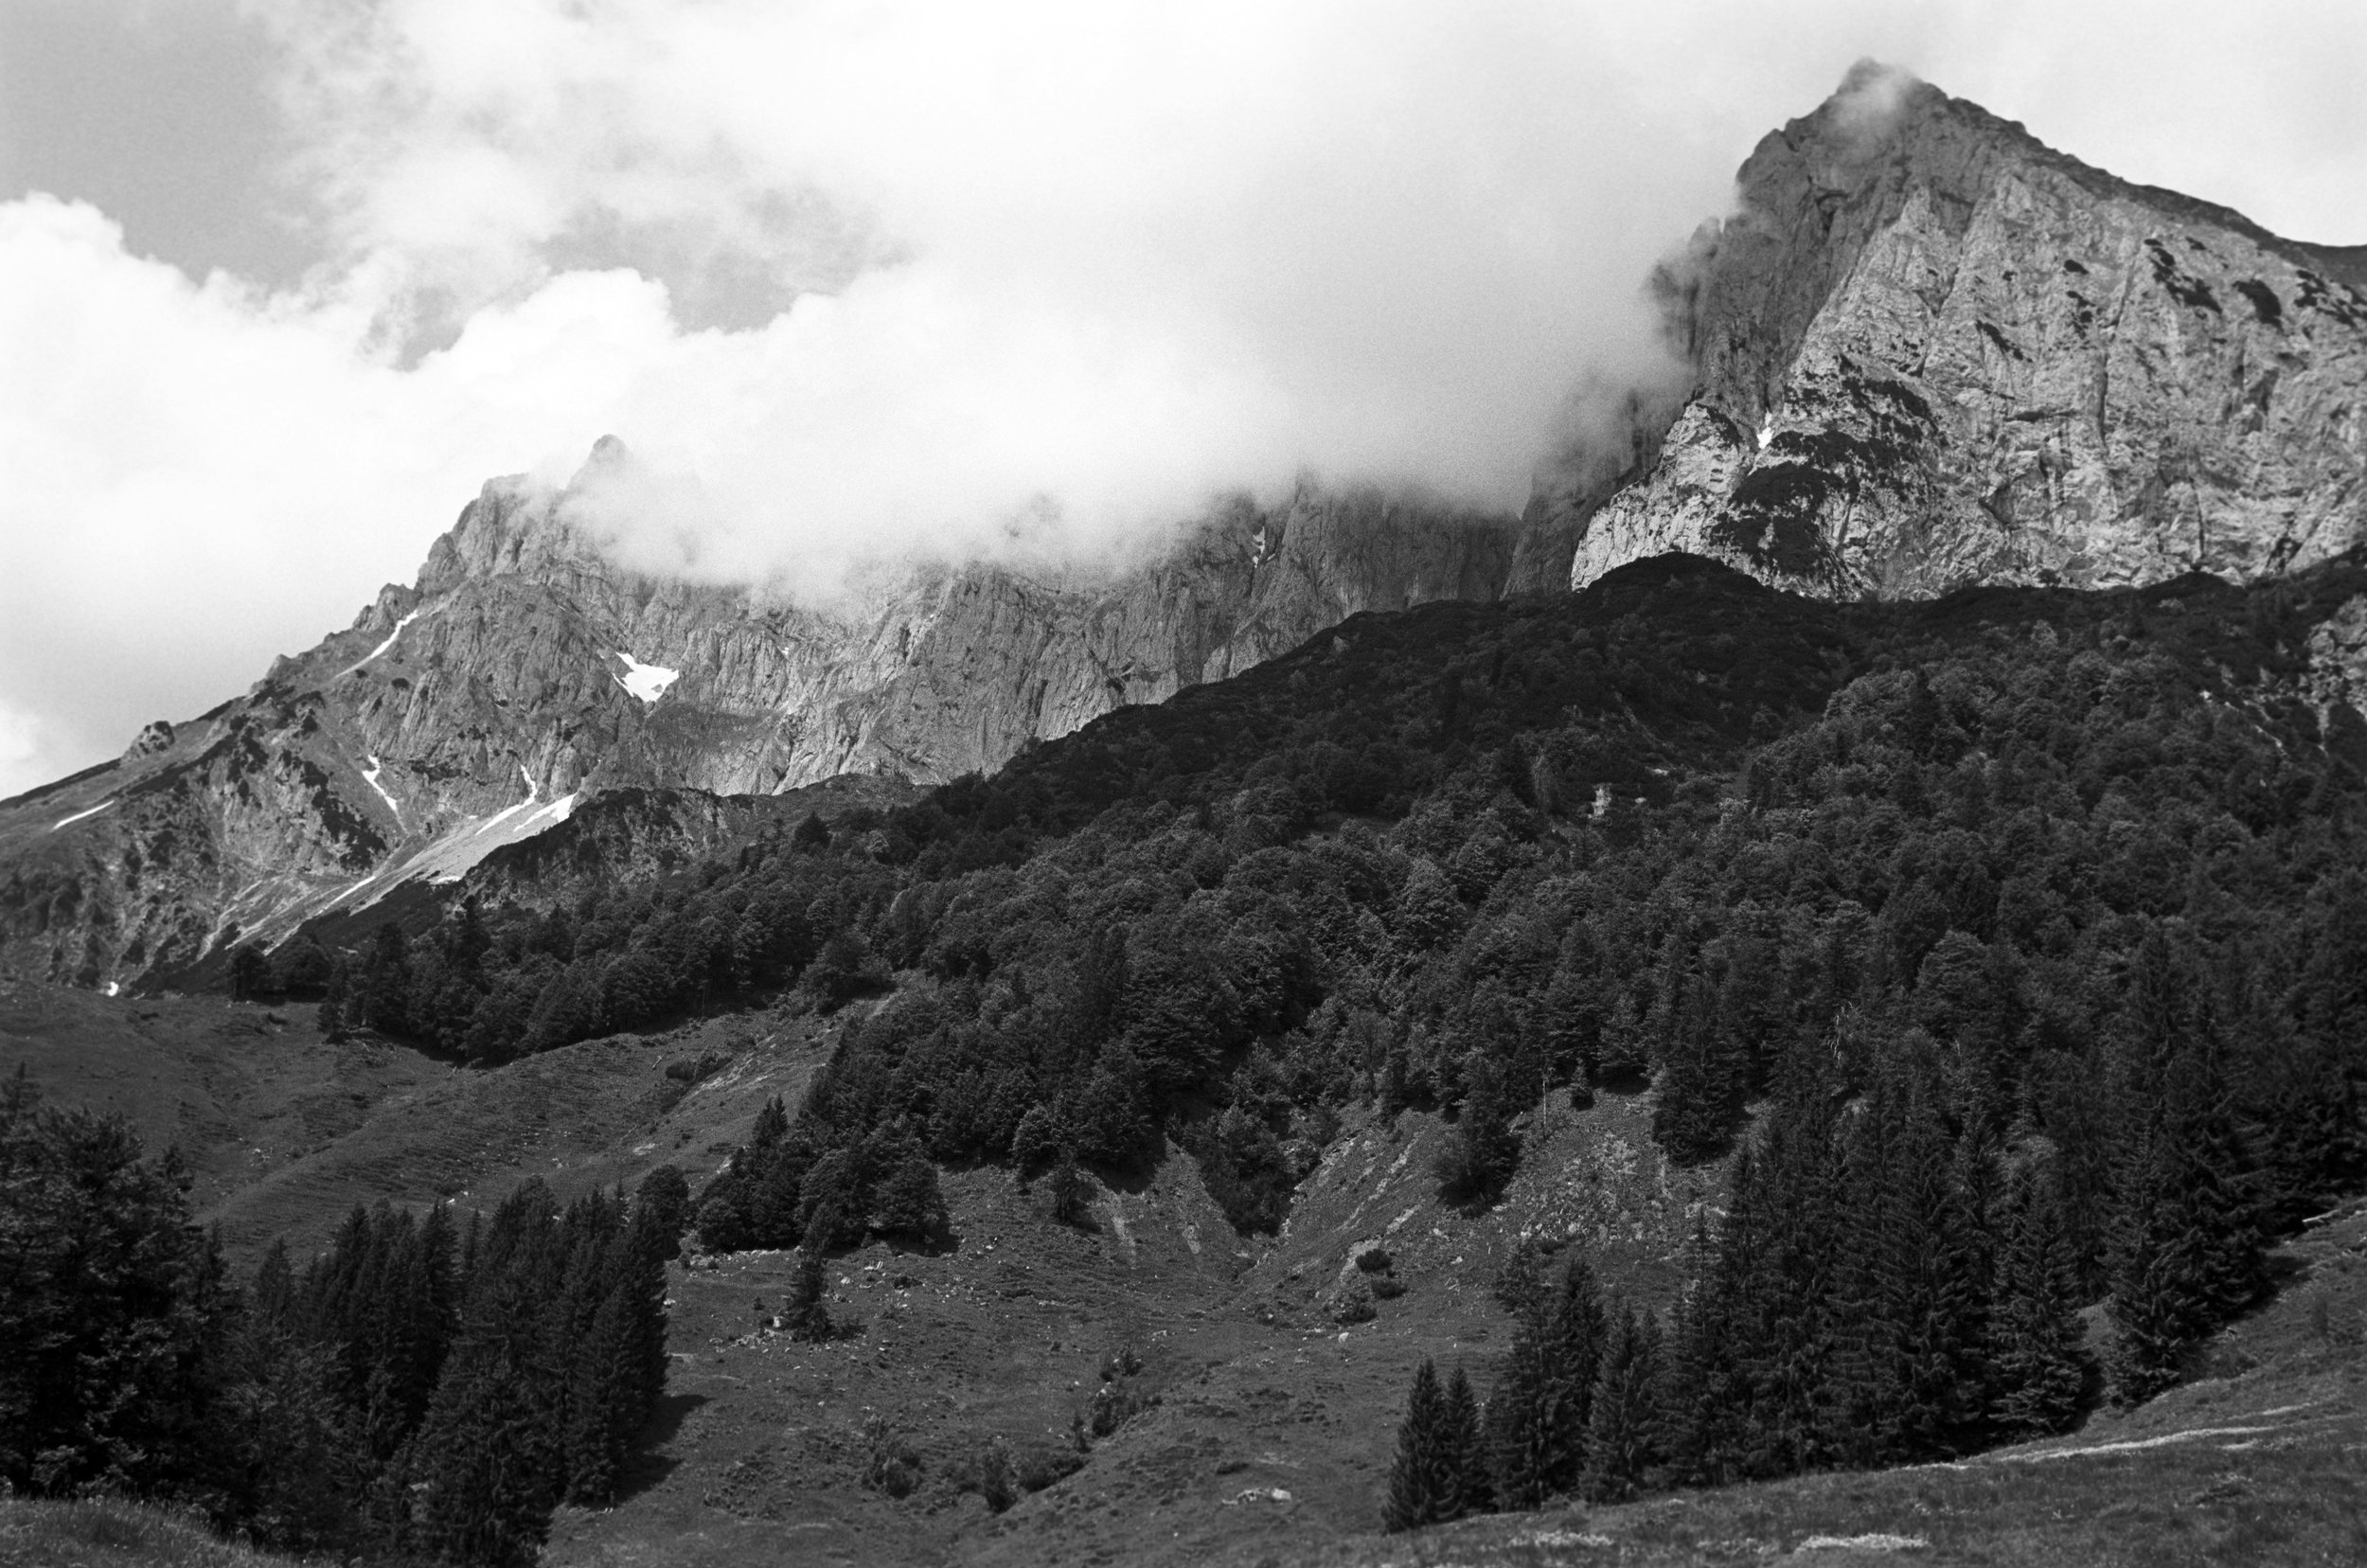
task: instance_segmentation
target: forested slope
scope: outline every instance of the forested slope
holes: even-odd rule
[[[2115,1392],[2133,1399],[2175,1378],[2187,1347],[2259,1292],[2261,1244],[2359,1178],[2360,988],[2367,978],[2367,879],[2360,876],[2361,739],[2323,629],[2367,584],[2355,561],[2248,591],[2197,577],[2136,593],[1978,590],[1930,604],[1834,606],[1777,595],[1718,566],[1674,556],[1627,567],[1571,597],[1361,616],[1241,678],[1118,715],[908,807],[762,832],[722,862],[551,907],[463,905],[330,960],[340,1016],[491,1060],[704,1007],[833,1007],[875,996],[804,1103],[767,1116],[698,1209],[706,1245],[836,1247],[932,1223],[934,1162],[1008,1162],[1074,1190],[1077,1165],[1119,1181],[1181,1149],[1243,1231],[1273,1230],[1349,1104],[1443,1110],[1457,1131],[1435,1174],[1450,1198],[1487,1204],[1522,1158],[1516,1117],[1550,1093],[1651,1086],[1655,1137],[1682,1164],[1736,1158],[1731,1210],[1700,1238],[1683,1302],[1636,1302],[1652,1332],[1651,1434],[1608,1488],[1942,1453],[2069,1420],[2089,1392],[2074,1310],[2109,1303]],[[1539,1484],[1579,1485],[1580,1434]]]

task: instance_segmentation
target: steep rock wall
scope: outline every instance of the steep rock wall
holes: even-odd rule
[[[1828,596],[1931,596],[1975,581],[2106,586],[2159,581],[2197,568],[2239,581],[2324,560],[2367,536],[2367,305],[2357,253],[2282,241],[2227,209],[2120,181],[2044,147],[2020,129],[1922,83],[1862,66],[1832,101],[1764,140],[1739,172],[1740,211],[1703,248],[1682,323],[1698,368],[1693,393],[1633,482],[1586,508],[1568,580],[1578,587],[1624,561],[1674,548],[1720,558],[1780,586]]]
[[[579,803],[618,791],[770,796],[851,773],[924,785],[996,767],[1028,744],[1068,733],[1104,713],[1248,668],[1358,611],[1497,594],[1514,545],[1512,522],[1369,493],[1303,489],[1281,507],[1219,507],[1146,563],[1087,586],[1040,581],[990,563],[915,571],[854,608],[814,608],[738,587],[648,576],[617,566],[578,521],[568,496],[506,478],[489,483],[434,547],[415,584],[388,586],[349,629],[276,665],[249,694],[191,723],[151,725],[117,763],[0,806],[0,970],[90,985],[134,982],[189,965],[240,938],[278,939],[309,918],[363,908],[409,880],[451,881],[499,850],[566,823]],[[670,807],[636,839],[679,856],[746,814]],[[632,461],[605,442],[594,464]]]

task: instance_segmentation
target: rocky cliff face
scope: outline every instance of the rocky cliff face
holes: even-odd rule
[[[917,572],[856,610],[820,610],[736,588],[644,576],[615,566],[576,521],[568,495],[496,479],[436,544],[415,585],[387,587],[347,631],[276,666],[250,694],[190,723],[151,725],[118,762],[0,806],[0,968],[86,984],[124,983],[173,970],[241,937],[277,938],[307,919],[365,906],[404,882],[454,880],[499,849],[565,824],[581,801],[622,791],[661,792],[635,807],[636,839],[679,853],[740,818],[662,793],[770,796],[844,774],[930,783],[998,766],[1026,744],[1068,733],[1101,714],[1248,668],[1358,611],[1497,594],[1515,542],[1510,520],[1457,513],[1373,494],[1306,490],[1271,510],[1237,502],[1199,520],[1156,560],[1089,588],[1047,584],[989,564]],[[594,464],[631,461],[604,442]]]
[[[2115,180],[1929,86],[1866,66],[1819,111],[1766,138],[1741,169],[1737,214],[1704,230],[1657,281],[1695,374],[1690,389],[1636,390],[1586,448],[1544,467],[1523,527],[1376,495],[1305,490],[1278,508],[1219,507],[1147,564],[1084,587],[981,564],[913,573],[857,608],[829,610],[619,569],[577,522],[567,497],[498,479],[469,506],[412,586],[389,586],[349,629],[276,666],[250,694],[185,726],[151,725],[118,762],[0,805],[0,969],[98,985],[168,972],[242,935],[279,936],[306,918],[365,907],[404,882],[453,880],[607,793],[645,792],[569,841],[658,864],[739,819],[667,792],[764,797],[849,774],[930,783],[1000,762],[1109,711],[1238,671],[1359,611],[1586,583],[1626,561],[1676,548],[1723,560],[1778,585],[1823,596],[1932,596],[1975,581],[2102,586],[2151,582],[2198,568],[2239,580],[2326,560],[2367,532],[2367,254],[2285,241],[2227,210]],[[2350,699],[2367,679],[2367,619],[2324,631],[2315,700]],[[631,461],[604,443],[595,464]]]
[[[1635,465],[1614,494],[1596,472],[1541,486],[1524,551],[1537,555],[1555,528],[1573,541],[1573,587],[1637,557],[1676,548],[1720,558],[1777,585],[1824,596],[1932,596],[1973,581],[2104,586],[2153,582],[2198,568],[2237,581],[2324,560],[2367,536],[2367,296],[2360,253],[2282,241],[2229,210],[2120,181],[2044,147],[2017,126],[1898,75],[1861,65],[1832,101],[1764,140],[1739,172],[1739,210],[1672,274],[1698,379],[1665,434],[1640,420]]]

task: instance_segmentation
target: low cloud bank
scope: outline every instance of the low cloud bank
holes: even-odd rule
[[[1729,202],[1731,171],[1761,132],[1811,107],[1860,53],[1885,54],[1977,98],[1980,68],[2028,80],[2029,56],[1948,7],[1633,8],[1500,4],[778,6],[766,0],[387,0],[358,6],[238,0],[263,27],[317,258],[305,285],[274,294],[131,253],[104,213],[46,195],[0,205],[0,793],[112,753],[148,718],[190,714],[251,682],[273,652],[305,646],[417,562],[483,476],[524,470],[563,479],[602,433],[620,435],[647,467],[630,490],[595,496],[599,521],[635,564],[828,594],[867,561],[1002,552],[1086,561],[1127,549],[1228,491],[1278,494],[1300,477],[1415,485],[1456,502],[1516,510],[1541,458],[1586,438],[1628,390],[1675,377],[1642,282],[1654,262]]]

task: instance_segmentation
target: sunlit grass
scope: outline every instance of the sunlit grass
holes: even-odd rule
[[[115,1499],[58,1501],[0,1498],[0,1564],[9,1568],[291,1568],[298,1559],[267,1554],[218,1538],[191,1516],[151,1506]]]

